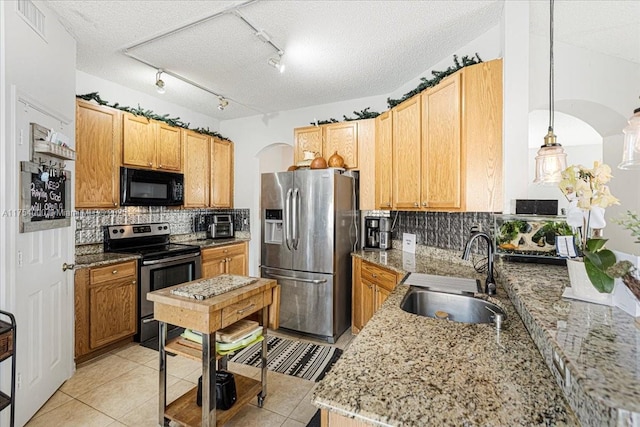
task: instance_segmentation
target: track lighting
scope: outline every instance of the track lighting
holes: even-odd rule
[[[157,92],[161,94],[165,94],[165,84],[163,80],[161,79],[162,71],[158,70],[156,74],[156,80],[155,84]]]
[[[219,104],[217,108],[222,112],[229,103],[229,101],[223,97],[219,97]]]
[[[272,57],[268,59],[268,65],[269,65],[276,69],[281,73],[283,73],[285,69],[285,65],[282,61],[282,54],[278,54],[280,55],[276,58],[277,57]]]

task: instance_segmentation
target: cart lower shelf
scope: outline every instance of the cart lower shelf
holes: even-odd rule
[[[194,388],[168,405],[165,411],[165,416],[171,420],[187,426],[194,427],[201,426],[202,418],[202,408],[196,405],[197,387]],[[228,410],[216,410],[216,417],[217,425],[220,426],[228,421],[248,403],[262,391],[262,382],[234,373],[236,388],[237,399],[234,405]]]
[[[0,392],[0,410],[4,409],[6,407],[11,404],[11,398],[7,395],[4,393]]]

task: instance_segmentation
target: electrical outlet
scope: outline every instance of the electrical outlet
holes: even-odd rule
[[[21,389],[22,385],[22,375],[21,373],[17,373],[16,379],[16,383],[17,389]],[[15,355],[14,356],[15,358]]]
[[[480,232],[481,231],[481,227],[480,224],[473,224],[470,229],[471,234],[472,233],[476,232]]]
[[[82,225],[82,220],[76,220],[76,230],[82,230],[82,229],[83,223]]]
[[[242,220],[243,225],[248,225],[248,218],[247,220],[246,218]]]

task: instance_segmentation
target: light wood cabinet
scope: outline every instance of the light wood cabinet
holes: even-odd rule
[[[422,194],[421,198],[423,207],[436,208],[452,208],[459,209],[461,205],[461,175],[462,171],[461,158],[461,114],[460,101],[461,93],[460,86],[461,74],[456,74],[422,95],[423,132],[422,147]]]
[[[77,270],[75,276],[75,355],[76,361],[84,361],[125,342],[130,341],[137,331],[137,269],[136,260],[104,266]]]
[[[77,100],[76,111],[76,121],[75,208],[113,208],[119,205],[119,175],[120,149],[122,138],[121,113],[117,110],[92,104],[81,100]]]
[[[311,151],[316,153],[320,156],[324,156],[323,147],[323,131],[321,126],[309,126],[308,127],[298,128],[294,129],[294,164],[296,164],[304,159],[304,151]]]
[[[129,113],[124,113],[123,118],[123,164],[127,166],[176,171],[181,171],[181,147],[180,128],[172,127],[168,125]]]
[[[376,118],[375,139],[375,204],[377,209],[391,209],[393,201],[392,197],[393,179],[393,127],[392,129],[393,118],[391,111],[387,111]]]
[[[181,128],[170,126],[164,123],[158,122],[156,124],[156,148],[157,168],[160,169],[172,171],[182,171],[182,147]]]
[[[394,209],[400,210],[409,209],[415,209],[420,207],[421,142],[421,107],[420,96],[415,96],[391,109],[392,116],[393,154],[392,162],[393,166],[393,187],[392,196]]]
[[[241,242],[223,246],[202,249],[201,253],[202,263],[202,278],[210,278],[221,274],[248,275],[248,246],[247,242]]]
[[[234,146],[232,142],[213,137],[211,139],[211,183],[210,206],[217,208],[233,208],[234,163]]]
[[[376,142],[375,138],[376,132],[376,123],[375,119],[366,119],[357,121],[358,135],[357,143],[358,147],[359,190],[360,210],[373,210],[377,209],[376,200],[376,151],[375,153]]]
[[[208,136],[191,131],[184,131],[182,134],[183,138],[184,162],[184,185],[185,189],[184,198],[184,207],[209,207],[210,177],[210,145]]]
[[[358,169],[358,121],[329,124],[323,126],[323,157],[327,160],[336,152],[343,157],[345,168],[354,169]]]
[[[402,274],[373,264],[353,256],[352,261],[352,305],[352,333],[357,333],[365,326],[368,321],[386,300],[402,278]]]
[[[502,60],[495,60],[463,68],[446,78],[436,86],[392,108],[392,139],[393,173],[392,208],[397,210],[468,211],[494,212],[502,209],[503,188],[502,167]],[[387,190],[385,186],[388,181],[386,174],[387,166],[381,163],[388,156],[385,133],[389,127],[384,125],[387,118],[381,116],[377,119],[376,188],[379,209],[385,209]]]

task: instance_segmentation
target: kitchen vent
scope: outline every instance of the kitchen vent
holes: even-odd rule
[[[41,37],[46,41],[45,34],[45,16],[41,10],[30,0],[17,0],[17,9],[19,14],[28,25]]]

